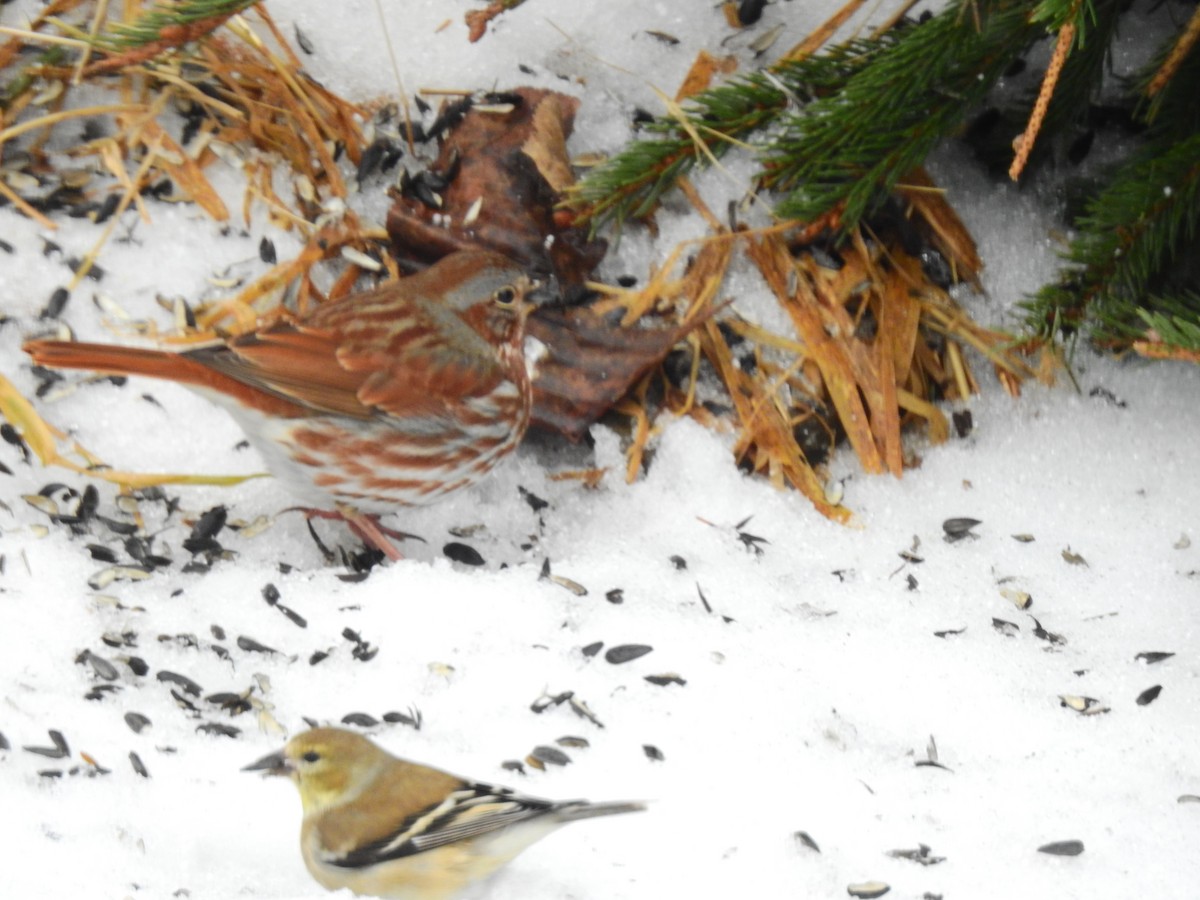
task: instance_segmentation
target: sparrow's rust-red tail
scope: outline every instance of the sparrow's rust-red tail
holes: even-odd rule
[[[221,371],[184,353],[71,341],[36,340],[27,342],[23,347],[37,365],[53,368],[88,370],[111,375],[138,375],[171,381],[190,387],[224,394],[250,407],[283,415],[296,415],[299,407],[288,400],[257,390]]]

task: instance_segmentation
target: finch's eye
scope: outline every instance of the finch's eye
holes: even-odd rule
[[[493,300],[500,308],[510,308],[515,305],[517,297],[517,292],[515,288],[511,286],[507,286],[497,290],[493,296]]]
[[[314,763],[321,758],[318,752],[310,750],[302,755],[302,760],[308,763]]]

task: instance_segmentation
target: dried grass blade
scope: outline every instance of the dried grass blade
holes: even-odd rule
[[[849,351],[844,342],[828,335],[818,310],[819,300],[807,278],[797,270],[785,245],[779,235],[767,235],[749,242],[749,255],[759,268],[781,305],[790,316],[808,350],[808,355],[817,365],[825,382],[835,409],[851,444],[866,471],[870,473],[882,473],[885,467],[872,434],[869,418],[858,389],[859,385]],[[794,293],[788,288],[789,275],[795,270],[799,275]]]

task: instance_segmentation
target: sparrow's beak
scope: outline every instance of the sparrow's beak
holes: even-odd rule
[[[293,768],[290,761],[281,750],[263,757],[255,762],[243,768],[242,771],[262,771],[267,775],[290,775]]]

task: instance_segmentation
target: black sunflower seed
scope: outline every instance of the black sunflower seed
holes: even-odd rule
[[[273,648],[263,644],[252,638],[243,635],[238,637],[235,644],[241,649],[247,652],[254,652],[271,654],[275,654],[279,652]]]
[[[612,664],[622,664],[639,658],[651,652],[653,648],[649,645],[629,644],[627,645],[620,645],[610,648],[605,654],[605,660]]]
[[[156,674],[156,679],[161,682],[165,682],[177,685],[181,688],[189,695],[199,697],[203,692],[201,686],[191,679],[183,675],[167,670],[161,670]]]
[[[144,778],[150,778],[149,773],[138,754],[132,751],[129,754],[130,763],[135,773]]]
[[[1137,705],[1144,706],[1149,705],[1158,697],[1162,690],[1162,685],[1154,685],[1140,693],[1136,699]]]
[[[449,542],[443,548],[444,555],[453,561],[472,566],[481,566],[485,564],[485,560],[479,552],[469,545],[459,542]]]
[[[562,766],[570,764],[572,760],[566,753],[554,747],[542,745],[536,747],[531,751],[530,756],[534,759],[544,763]]]

